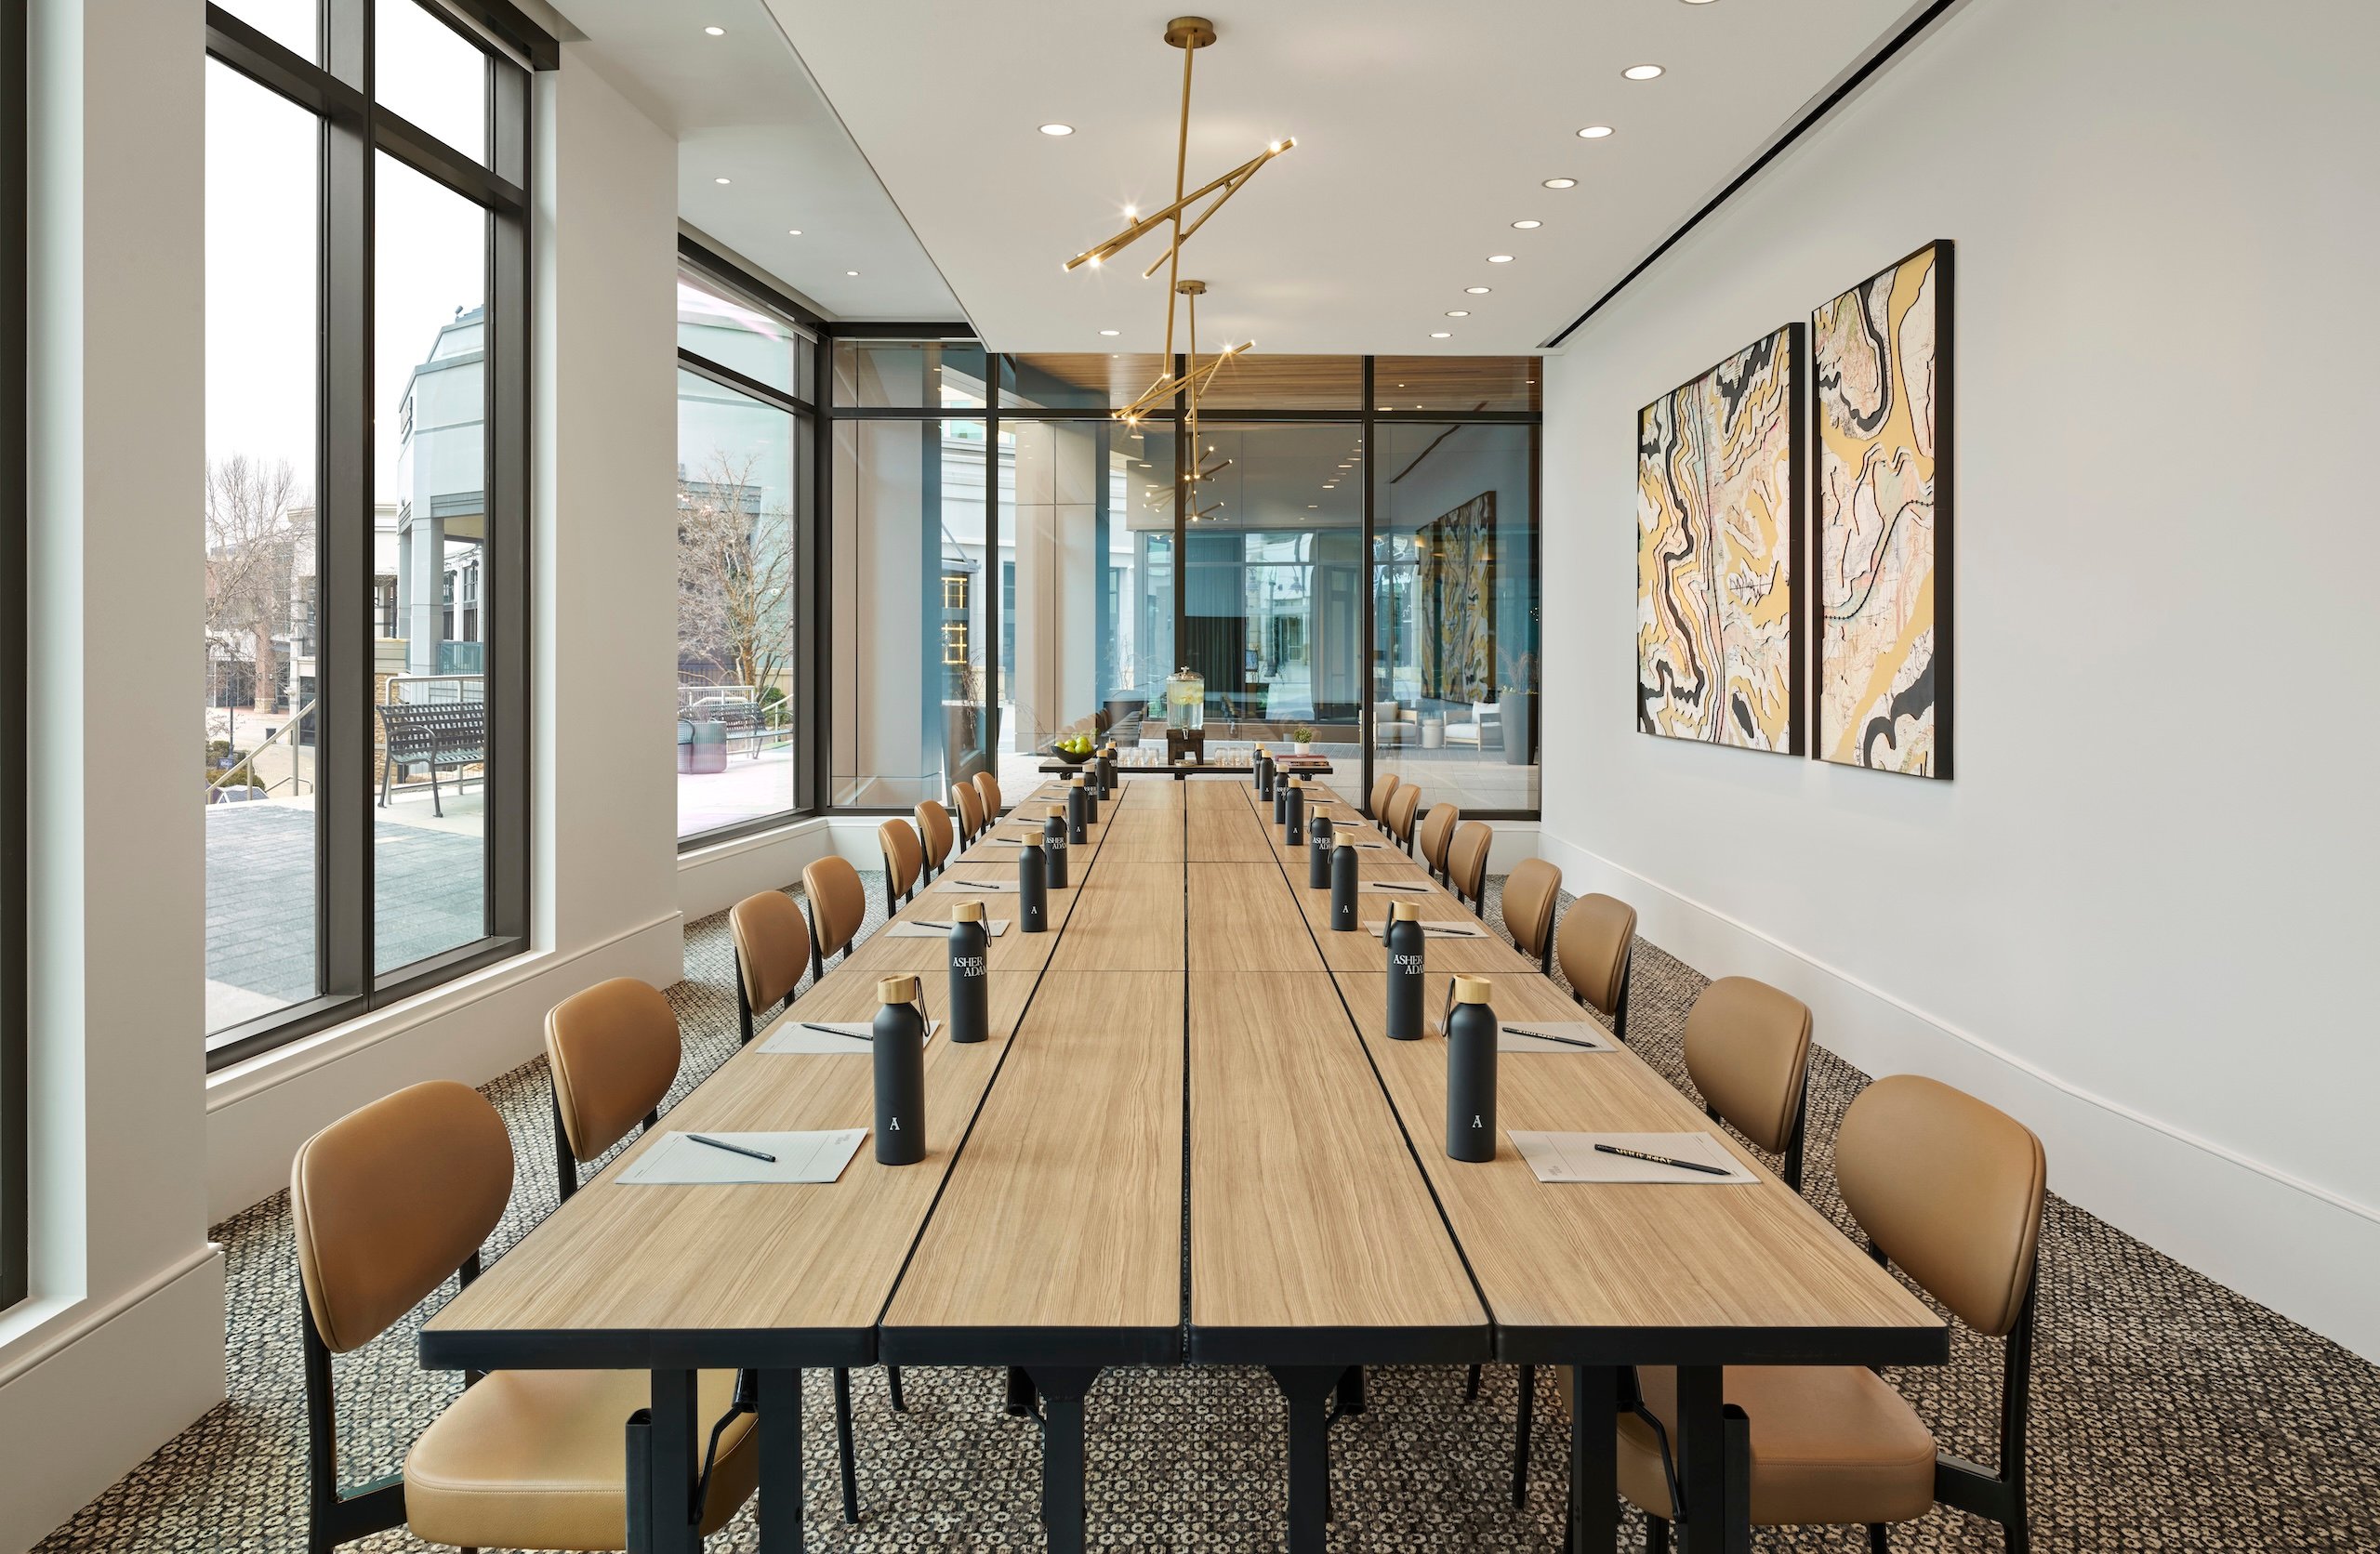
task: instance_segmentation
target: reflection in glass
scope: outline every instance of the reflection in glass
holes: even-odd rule
[[[376,166],[377,309],[376,605],[385,590],[393,636],[376,644],[373,701],[377,751],[390,757],[375,772],[375,967],[382,972],[474,941],[486,932],[485,763],[488,577],[484,398],[488,218],[478,207],[382,154]]]
[[[212,59],[206,64],[206,475],[204,504],[205,597],[205,1024],[211,1034],[315,996],[320,992],[317,944],[316,548],[318,120]]]
[[[812,393],[803,338],[781,318],[741,298],[726,287],[695,270],[681,268],[678,282],[678,348],[733,370],[750,379],[806,400]]]
[[[1539,357],[1385,357],[1375,358],[1374,383],[1378,410],[1402,412],[1424,411],[1444,415],[1537,411],[1540,404]]]
[[[928,420],[835,422],[832,475],[833,649],[829,655],[831,804],[906,810],[921,798],[947,799],[948,785],[990,769],[998,740],[996,708],[988,705],[990,580],[985,574],[985,425],[981,420]],[[928,380],[919,391],[937,392],[940,385]]]
[[[897,408],[981,411],[986,408],[986,358],[982,347],[972,342],[856,340],[838,340],[834,347],[834,404],[840,408]]]
[[[218,0],[223,8],[310,61],[320,63],[319,0]]]
[[[477,161],[487,160],[487,125],[490,65],[486,54],[415,0],[377,0],[374,74],[377,101],[413,125]]]
[[[1395,424],[1380,426],[1372,577],[1374,770],[1422,786],[1425,805],[1452,801],[1465,811],[1532,810],[1539,803],[1539,770],[1535,758],[1539,594],[1533,559],[1533,428],[1526,426]]]
[[[799,515],[804,504],[796,416],[683,370],[679,375],[679,460],[675,520],[678,538],[678,826],[681,838],[794,810],[797,749],[792,699]]]

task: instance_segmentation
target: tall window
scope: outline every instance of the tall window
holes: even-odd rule
[[[554,45],[504,4],[474,6],[475,23],[426,0],[231,0],[207,7],[207,474],[203,508],[207,594],[203,718],[206,850],[208,1060],[216,1067],[420,990],[522,948],[527,927],[527,63],[549,69]]]
[[[802,730],[807,665],[800,651],[803,592],[811,579],[813,442],[809,402],[813,346],[808,332],[755,293],[689,267],[681,271],[678,295],[680,355],[677,500],[673,517],[678,539],[678,834],[684,846],[780,822],[813,806]]]
[[[25,640],[26,397],[26,7],[15,0],[0,0],[0,616],[7,635],[0,643],[0,1310],[24,1298],[28,1291],[28,1094],[25,971],[25,851],[23,772],[26,752]]]

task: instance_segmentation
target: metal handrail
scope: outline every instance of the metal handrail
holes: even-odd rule
[[[223,788],[232,776],[244,770],[248,773],[249,781],[242,786],[261,786],[268,796],[281,784],[260,784],[256,782],[256,758],[267,748],[279,742],[290,730],[302,724],[304,718],[314,711],[319,702],[319,697],[310,701],[286,722],[275,730],[221,776],[208,784],[207,790],[210,794]],[[291,772],[284,781],[292,785],[293,796],[299,791],[298,784],[302,782],[295,761]]]

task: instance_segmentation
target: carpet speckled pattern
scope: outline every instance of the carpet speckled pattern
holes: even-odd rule
[[[2043,1239],[2030,1455],[2034,1547],[2043,1551],[2380,1550],[2380,1370],[2053,1197]],[[305,1548],[304,1433],[292,1235],[284,1193],[216,1228],[228,1255],[227,1399],[38,1546],[37,1554],[142,1554],[154,1550],[296,1554]],[[1491,1365],[1481,1398],[1464,1403],[1461,1370],[1421,1368],[1372,1372],[1369,1408],[1333,1430],[1334,1550],[1552,1550],[1559,1539],[1567,1437],[1552,1418],[1553,1373],[1543,1373],[1528,1505],[1515,1511],[1507,1497],[1516,1371]],[[808,1546],[816,1550],[1037,1549],[1039,1448],[1032,1425],[1002,1414],[999,1376],[985,1370],[906,1369],[906,1413],[891,1411],[880,1369],[854,1376],[862,1521],[840,1520],[826,1374],[807,1378]],[[1095,1547],[1167,1550],[1278,1548],[1286,1499],[1282,1407],[1268,1379],[1250,1369],[1109,1371],[1088,1400],[1089,1524]],[[456,1390],[453,1377],[421,1372],[411,1359],[418,1314],[337,1365],[343,1468],[350,1483],[398,1468],[412,1434]],[[1950,1366],[1891,1373],[1949,1447],[1989,1463],[1998,1401],[1999,1345],[1961,1334]],[[722,915],[687,928],[685,981],[668,991],[685,1034],[686,1059],[673,1100],[733,1051],[736,1021]],[[519,1166],[512,1207],[487,1249],[498,1257],[557,1203],[542,1060],[485,1086],[511,1126]],[[1682,1021],[1706,978],[1642,940],[1635,950],[1631,1045],[1683,1088]],[[1811,1070],[1807,1178],[1810,1199],[1849,1231],[1831,1175],[1835,1124],[1866,1078],[1821,1049]],[[1941,1508],[1892,1534],[1896,1550],[1999,1550],[1997,1528]],[[1857,1529],[1766,1529],[1754,1539],[1763,1550],[1864,1548]],[[757,1548],[750,1505],[709,1548]],[[347,1546],[365,1554],[428,1548],[399,1531]]]

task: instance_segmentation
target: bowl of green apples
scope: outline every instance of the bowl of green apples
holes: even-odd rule
[[[1054,740],[1049,752],[1069,766],[1079,766],[1091,757],[1095,748],[1091,736],[1087,733],[1078,733]]]

